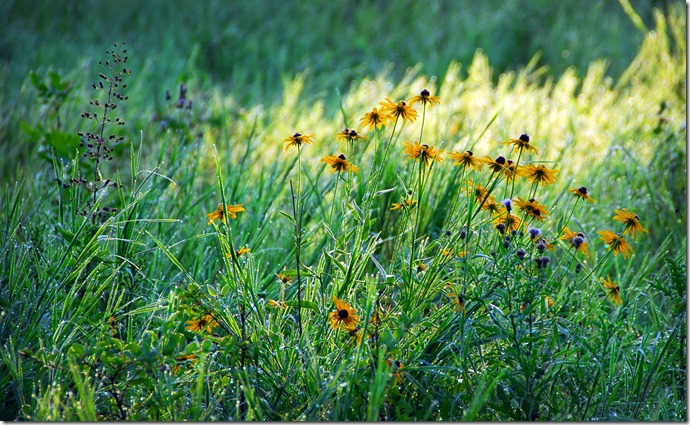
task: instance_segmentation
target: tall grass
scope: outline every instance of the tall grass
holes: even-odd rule
[[[281,101],[254,105],[193,79],[182,87],[169,87],[170,99],[140,98],[147,83],[134,69],[125,92],[130,98],[115,110],[127,123],[113,131],[125,137],[101,172],[119,184],[102,192],[88,208],[117,205],[116,212],[97,218],[78,214],[84,206],[82,192],[55,184],[94,170],[89,161],[59,148],[87,124],[78,117],[93,94],[77,76],[36,75],[23,96],[54,107],[16,109],[24,129],[9,127],[8,135],[20,144],[35,135],[41,146],[27,149],[34,161],[2,190],[1,315],[3,419],[56,420],[406,420],[590,420],[595,419],[686,420],[685,324],[686,280],[685,17],[677,7],[668,14],[654,13],[654,30],[645,33],[638,55],[616,80],[606,75],[606,61],[593,61],[582,79],[570,68],[556,79],[533,59],[523,69],[494,76],[487,57],[478,51],[465,72],[454,62],[438,80],[413,67],[398,79],[385,72],[358,82],[336,98],[339,114],[330,114],[326,101],[308,90],[309,72],[285,80]],[[460,170],[449,156],[429,167],[403,153],[404,142],[416,141],[450,152],[472,151],[475,158],[504,156],[522,165],[537,164],[559,170],[555,184],[541,185],[487,171]],[[379,130],[365,131],[359,120],[385,98],[410,100],[424,89],[440,97],[440,105],[413,105],[420,115],[415,122],[393,121]],[[623,228],[610,218],[622,207],[637,213],[648,234],[635,238],[625,234],[634,251],[630,260],[613,254],[595,232]],[[493,216],[481,210],[482,202],[466,190],[470,180],[491,189],[497,203],[512,198],[514,214],[530,225],[501,234],[495,225],[507,215]],[[518,212],[516,197],[536,198],[550,213],[544,222]],[[356,173],[334,173],[320,159],[343,152],[360,170]],[[589,256],[559,238],[566,226],[585,235]],[[332,325],[329,314],[346,310],[359,316],[356,326]],[[209,220],[219,204],[244,206],[235,218]],[[298,132],[311,135],[314,143],[286,151],[284,140]],[[538,155],[502,144],[526,132]],[[612,302],[598,279],[608,277],[620,286],[621,305]],[[345,126],[369,138],[349,145],[335,140]],[[540,250],[526,228],[537,227],[555,250]],[[596,204],[580,201],[567,189],[586,186]],[[50,95],[50,88],[64,89],[63,78],[74,83],[65,95]],[[390,210],[403,200],[418,201],[413,207]],[[355,309],[335,308],[334,297]]]

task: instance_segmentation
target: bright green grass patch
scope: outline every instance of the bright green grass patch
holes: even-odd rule
[[[131,73],[103,66],[86,81],[103,82],[105,91],[93,90],[85,81],[68,91],[60,74],[35,76],[24,94],[49,106],[15,111],[21,125],[8,132],[16,144],[3,148],[14,159],[19,149],[33,160],[4,190],[2,201],[1,315],[3,419],[58,420],[588,420],[597,419],[686,420],[685,161],[685,17],[677,10],[667,15],[656,12],[654,30],[646,34],[638,55],[616,81],[606,75],[604,62],[592,62],[582,80],[570,69],[555,79],[533,61],[519,71],[493,76],[487,57],[478,52],[463,76],[459,64],[451,64],[443,78],[433,79],[412,68],[394,85],[389,74],[363,79],[335,99],[340,113],[332,117],[323,98],[307,90],[308,72],[285,80],[281,101],[249,105],[217,88],[205,89],[194,80],[159,105],[139,98],[146,83],[133,65]],[[365,129],[361,119],[387,97],[403,109],[426,88],[440,104],[413,103],[418,118],[394,117],[378,130]],[[116,79],[127,100],[109,96],[119,106],[104,111],[83,99],[106,101]],[[611,229],[631,247],[631,253],[605,245],[598,232]],[[359,170],[337,173],[321,159],[341,155]],[[451,152],[486,160],[480,169],[455,165]],[[529,166],[558,170],[554,180],[535,184]],[[612,216],[624,208],[631,212],[626,227],[648,230],[637,237]],[[88,149],[72,138],[77,131],[95,134]],[[367,140],[336,140],[346,126]],[[515,168],[488,168],[501,156]],[[93,153],[97,161],[72,154],[77,149]],[[97,113],[97,119],[81,119],[81,112]],[[595,203],[581,199],[583,185]],[[518,222],[514,232],[499,228]],[[483,208],[494,202],[494,215]]]

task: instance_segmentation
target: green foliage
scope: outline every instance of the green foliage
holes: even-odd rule
[[[441,80],[420,66],[402,74],[386,71],[356,81],[338,97],[314,95],[354,67],[331,50],[317,63],[293,61],[294,52],[247,40],[259,53],[238,64],[241,51],[211,56],[238,36],[231,25],[205,31],[191,65],[153,80],[132,46],[134,72],[106,63],[95,93],[74,83],[86,79],[77,73],[30,74],[25,108],[16,109],[21,128],[6,127],[13,140],[35,139],[27,150],[2,160],[4,169],[23,155],[51,160],[31,162],[2,193],[0,221],[0,385],[3,420],[483,420],[686,420],[686,330],[685,41],[685,20],[679,8],[637,17],[626,1],[621,3],[639,29],[653,19],[654,31],[644,31],[639,53],[614,82],[604,61],[592,62],[581,79],[572,68],[556,78],[527,55],[523,69],[493,75],[487,56],[478,51],[465,71],[453,61]],[[421,16],[411,27],[430,32],[407,45],[396,30],[384,48],[400,57],[444,43],[425,22],[440,15],[443,4],[380,3],[352,5],[337,1],[325,13],[358,23],[356,35],[343,21],[313,18],[315,3],[276,3],[275,10],[307,17],[283,37],[332,21],[330,37],[348,35],[363,49],[379,18],[390,23],[397,16]],[[505,2],[495,18],[515,40],[528,40],[536,21],[585,12],[584,8],[536,1],[513,17],[506,14],[522,2]],[[393,118],[379,129],[366,129],[360,119],[387,98],[395,102],[423,94],[423,88],[440,97],[439,105],[415,103],[416,121]],[[258,69],[263,49],[275,55],[280,69],[267,67],[253,86],[262,94],[268,80],[284,79],[281,96],[263,98],[245,84],[227,94],[211,83],[223,69],[233,68],[232,82],[248,82],[247,70]],[[596,233],[610,229],[631,244],[632,258],[616,253]],[[56,131],[81,135],[83,159],[56,145]],[[359,172],[335,172],[320,159],[341,153]],[[558,170],[555,181],[534,182],[527,166]],[[70,109],[77,101],[97,106],[91,123]],[[453,164],[466,151],[484,162],[480,169]],[[638,216],[631,225],[612,220],[615,211],[626,208]],[[286,148],[285,140],[298,132],[314,141]],[[368,139],[336,140],[345,127]],[[219,6],[211,3],[189,13],[214,14]],[[649,230],[638,237],[623,231],[632,225]],[[25,6],[13,2],[7,8],[19,16]],[[148,95],[149,82],[155,86],[162,103]],[[108,60],[125,59],[117,44]],[[519,144],[524,132],[537,153]],[[582,185],[597,203],[583,200]],[[278,24],[249,19],[257,27]],[[307,64],[313,71],[291,76]],[[613,287],[602,287],[602,278],[615,282]],[[518,17],[524,26],[504,24]]]

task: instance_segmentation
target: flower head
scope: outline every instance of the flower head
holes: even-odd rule
[[[555,175],[560,171],[558,170],[553,170],[548,168],[541,164],[536,165],[532,164],[527,165],[519,167],[517,174],[526,177],[531,181],[535,183],[540,183],[543,185],[551,184],[555,183],[556,179]]]
[[[420,145],[417,141],[412,144],[406,141],[405,146],[405,153],[408,155],[409,159],[419,159],[424,162],[427,167],[430,166],[432,160],[439,162],[443,160],[442,156],[443,152],[442,150],[437,150],[432,146],[425,144]]]
[[[520,196],[515,203],[519,210],[523,212],[528,216],[540,220],[544,220],[549,214],[547,208],[543,205],[539,204],[539,202],[532,198],[527,201],[523,200]]]
[[[503,228],[506,232],[510,232],[514,230],[516,231],[520,229],[521,222],[520,218],[516,216],[509,213],[501,213],[494,219],[494,223],[496,223],[496,228],[498,229],[500,225],[504,226]]]
[[[239,249],[241,250],[236,250],[235,253],[236,257],[239,257],[245,254],[247,254],[251,252],[251,250],[246,246],[244,246]],[[231,258],[232,256],[229,252],[227,255],[226,253],[226,257]]]
[[[596,203],[596,200],[595,200],[589,196],[588,192],[586,187],[583,186],[576,189],[574,188],[569,188],[568,191],[569,191],[575,195],[575,196],[590,202],[592,203]]]
[[[624,258],[628,258],[631,256],[632,250],[631,246],[628,243],[621,235],[616,234],[612,231],[609,230],[597,231],[600,236],[603,242],[607,245],[614,251],[614,255],[618,255],[620,252]]]
[[[402,383],[402,378],[404,377],[405,373],[401,371],[404,365],[398,360],[394,360],[391,358],[385,360],[388,366],[392,368],[394,377],[395,377],[395,380],[398,385]]]
[[[406,102],[401,100],[397,104],[390,100],[391,99],[386,98],[385,101],[380,102],[381,107],[382,111],[389,115],[396,120],[401,118],[405,122],[414,122],[417,117],[417,112],[409,106]]]
[[[355,131],[357,130],[346,128],[340,132],[336,136],[337,141],[356,142],[360,140],[368,140],[368,138],[360,135]]]
[[[462,311],[464,315],[466,313],[465,306],[465,301],[463,295],[461,294],[450,293],[448,295],[451,299],[454,306],[454,310],[455,312]]]
[[[611,281],[609,277],[605,278],[600,278],[604,288],[607,292],[608,297],[612,300],[615,304],[620,305],[622,304],[622,300],[620,297],[620,286],[615,283],[616,282]]]
[[[211,213],[207,214],[208,224],[211,224],[215,219],[220,219],[223,224],[226,224],[226,215],[233,219],[237,218],[236,213],[245,211],[242,204],[234,205],[228,205],[224,211],[222,203],[218,205],[217,210]]]
[[[359,168],[347,160],[344,154],[341,154],[337,156],[333,155],[322,158],[321,161],[326,163],[332,167],[332,171],[340,173],[344,171],[349,172],[358,172]]]
[[[268,301],[268,305],[269,305],[272,307],[279,309],[287,309],[288,307],[289,306],[282,301],[278,301],[271,299]]]
[[[489,156],[485,156],[484,158],[481,158],[477,161],[487,165],[491,169],[492,173],[499,173],[504,172],[506,165],[506,158],[502,156],[498,156],[498,157],[494,159]]]
[[[412,97],[409,102],[410,107],[415,104],[413,103],[421,102],[423,106],[429,104],[431,108],[435,104],[440,104],[440,99],[436,96],[432,96],[427,89],[423,89],[420,94],[420,95]]]
[[[219,323],[214,319],[212,315],[207,314],[199,319],[196,319],[186,321],[187,326],[186,329],[191,331],[195,331],[204,332],[204,331],[211,332],[214,327],[218,327]]]
[[[303,135],[298,132],[296,132],[293,136],[289,137],[284,140],[286,152],[290,147],[295,146],[299,148],[302,144],[313,144],[311,138],[314,135]]]
[[[360,120],[360,124],[365,128],[376,129],[380,127],[385,125],[392,118],[388,114],[383,111],[379,112],[375,106],[371,112],[366,113],[364,117]]]
[[[624,228],[623,235],[630,233],[632,237],[636,237],[638,233],[648,232],[648,230],[643,227],[639,221],[639,218],[637,214],[633,212],[631,212],[626,208],[620,210],[615,210],[616,215],[613,216],[613,219],[619,221],[624,224]]]
[[[481,170],[482,164],[477,158],[473,156],[473,152],[469,150],[465,152],[456,152],[447,154],[448,156],[456,161],[452,164],[455,166],[462,165],[463,169],[467,169],[469,167],[473,168],[478,171]]]
[[[356,314],[356,310],[352,308],[350,304],[343,301],[334,296],[333,299],[336,309],[329,314],[329,318],[333,329],[337,329],[340,324],[344,325],[349,330],[354,330],[359,320],[359,316]]]
[[[418,202],[417,200],[409,199],[404,199],[399,203],[392,203],[392,208],[391,206],[390,210],[398,210],[396,209],[407,210],[413,208]]]
[[[523,134],[517,139],[510,139],[502,144],[509,144],[514,145],[514,151],[516,152],[524,150],[538,154],[538,150],[534,146],[530,144],[530,139],[528,135]]]
[[[575,250],[582,252],[585,256],[589,256],[587,245],[584,234],[571,231],[568,227],[564,227],[563,231],[563,235],[559,238],[560,240],[569,241],[571,246],[575,248]]]
[[[292,279],[291,277],[284,274],[278,273],[276,273],[276,277],[279,278],[277,279],[283,283],[288,283],[292,281]]]

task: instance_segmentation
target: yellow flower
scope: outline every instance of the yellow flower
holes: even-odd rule
[[[251,252],[251,251],[248,247],[244,246],[239,249],[241,250],[235,251],[236,256],[239,257],[243,255]],[[226,255],[226,256],[231,257],[231,255],[227,254]]]
[[[336,309],[329,314],[329,318],[333,329],[337,329],[339,325],[343,324],[349,330],[355,329],[360,317],[356,314],[356,310],[352,308],[350,304],[346,303],[334,296],[333,299]]]
[[[215,219],[220,219],[223,224],[226,224],[226,215],[233,219],[237,218],[236,213],[245,211],[242,204],[234,205],[228,205],[224,211],[222,203],[218,205],[217,210],[211,213],[207,214],[208,224],[211,224]]]
[[[465,301],[463,295],[461,294],[460,294],[451,293],[446,295],[451,298],[454,306],[454,310],[455,312],[462,311],[464,315],[466,313],[465,308]]]
[[[286,152],[290,147],[295,146],[299,148],[302,144],[313,144],[311,138],[314,135],[303,135],[298,132],[296,132],[293,136],[289,137],[284,140]]]
[[[607,291],[607,294],[614,303],[618,305],[622,305],[622,300],[620,297],[620,286],[615,283],[616,282],[611,281],[607,275],[607,279],[601,278],[600,279],[603,284],[603,288]]]
[[[574,188],[569,188],[568,190],[576,196],[592,203],[596,203],[596,200],[595,200],[588,195],[587,188],[583,186],[576,189]]]
[[[620,252],[624,258],[628,258],[631,256],[632,250],[631,246],[628,243],[622,236],[615,233],[609,230],[597,231],[600,236],[602,240],[605,244],[609,246],[609,249],[613,249],[614,253],[617,256]]]
[[[270,299],[267,304],[275,308],[281,308],[286,309],[289,307],[282,301],[277,301]]]
[[[411,107],[414,103],[421,102],[423,106],[429,104],[431,108],[435,104],[440,104],[440,99],[436,96],[431,96],[429,91],[427,89],[423,89],[419,95],[414,97],[410,99],[409,104]]]
[[[623,232],[623,236],[624,235],[629,232],[632,237],[637,237],[637,233],[649,232],[640,224],[638,215],[634,212],[630,212],[627,208],[620,210],[615,210],[616,215],[613,216],[613,219],[619,221],[623,224],[625,228]]]
[[[523,200],[520,196],[516,202],[515,200],[515,205],[528,216],[539,220],[543,220],[550,214],[544,205],[539,204],[539,202],[532,198],[527,201]]]
[[[541,164],[536,165],[532,164],[528,165],[519,167],[517,174],[526,177],[531,181],[535,183],[541,183],[542,185],[551,184],[555,183],[556,179],[555,175],[560,171],[558,170],[552,170],[548,168]]]
[[[501,203],[497,203],[494,195],[490,195],[486,199],[480,209],[488,212],[493,215],[497,215],[505,212],[505,207]]]
[[[420,273],[424,271],[428,268],[428,266],[427,264],[422,262],[418,262],[416,266],[416,270]]]
[[[358,346],[359,346],[362,340],[362,333],[359,327],[356,327],[352,329],[347,329],[349,333],[349,335],[353,342]]]
[[[388,366],[392,368],[396,383],[398,385],[402,383],[402,378],[404,377],[405,373],[401,371],[404,365],[398,360],[394,360],[391,358],[385,360]]]
[[[505,144],[510,144],[514,145],[514,151],[516,152],[524,150],[538,154],[538,150],[530,144],[530,140],[529,135],[523,134],[517,139],[511,139],[508,141],[502,143]]]
[[[343,171],[350,172],[350,173],[359,171],[358,167],[353,164],[347,160],[344,154],[341,154],[337,156],[333,155],[322,158],[321,161],[326,163],[332,167],[332,171],[340,173]]]
[[[408,199],[404,199],[399,203],[392,203],[392,208],[391,206],[390,210],[396,210],[398,209],[405,210],[413,208],[418,203],[417,200]]]
[[[482,163],[477,158],[473,156],[473,152],[469,150],[465,152],[459,152],[449,153],[448,156],[455,159],[454,166],[462,165],[463,169],[467,169],[469,167],[473,168],[478,171],[481,171]]]
[[[414,122],[417,117],[417,112],[409,106],[408,106],[406,102],[401,100],[397,104],[390,100],[391,99],[386,98],[385,101],[380,102],[381,107],[382,111],[389,115],[395,119],[401,118],[404,122]]]
[[[472,180],[468,180],[466,189],[468,196],[474,196],[475,200],[475,203],[480,204],[487,196],[489,192],[489,189],[482,186],[481,183],[474,185]]]
[[[560,240],[569,241],[571,246],[575,248],[575,250],[581,251],[585,256],[589,256],[587,245],[587,243],[585,240],[585,235],[582,233],[576,233],[572,231],[567,227],[564,227],[563,231],[563,235],[559,238]]]
[[[346,128],[340,132],[336,136],[337,141],[356,142],[359,140],[368,140],[368,138],[363,136],[358,135],[357,130]]]
[[[283,283],[288,283],[292,281],[292,278],[286,275],[278,273],[276,273],[276,277]]]
[[[438,162],[440,162],[444,159],[442,157],[443,151],[441,150],[437,150],[432,146],[425,144],[419,144],[416,140],[413,144],[406,142],[405,145],[405,153],[408,155],[409,159],[420,159],[428,167],[433,159]]]
[[[506,165],[506,160],[504,156],[499,156],[494,159],[489,156],[484,156],[486,157],[478,159],[479,162],[487,165],[491,169],[492,173],[499,173],[504,172]]]
[[[496,223],[496,227],[501,224],[504,226],[504,231],[508,233],[513,230],[517,231],[520,228],[521,222],[520,218],[516,216],[509,213],[502,214],[502,212],[499,216],[494,219],[494,223]]]
[[[211,332],[214,327],[218,327],[219,323],[214,319],[212,315],[208,314],[197,320],[192,320],[186,321],[187,326],[186,329],[191,331],[195,331],[204,332],[204,331]]]
[[[379,112],[375,106],[372,111],[365,114],[365,116],[360,120],[360,124],[365,128],[375,129],[380,127],[384,125],[391,119],[390,115],[389,115],[384,112]]]

